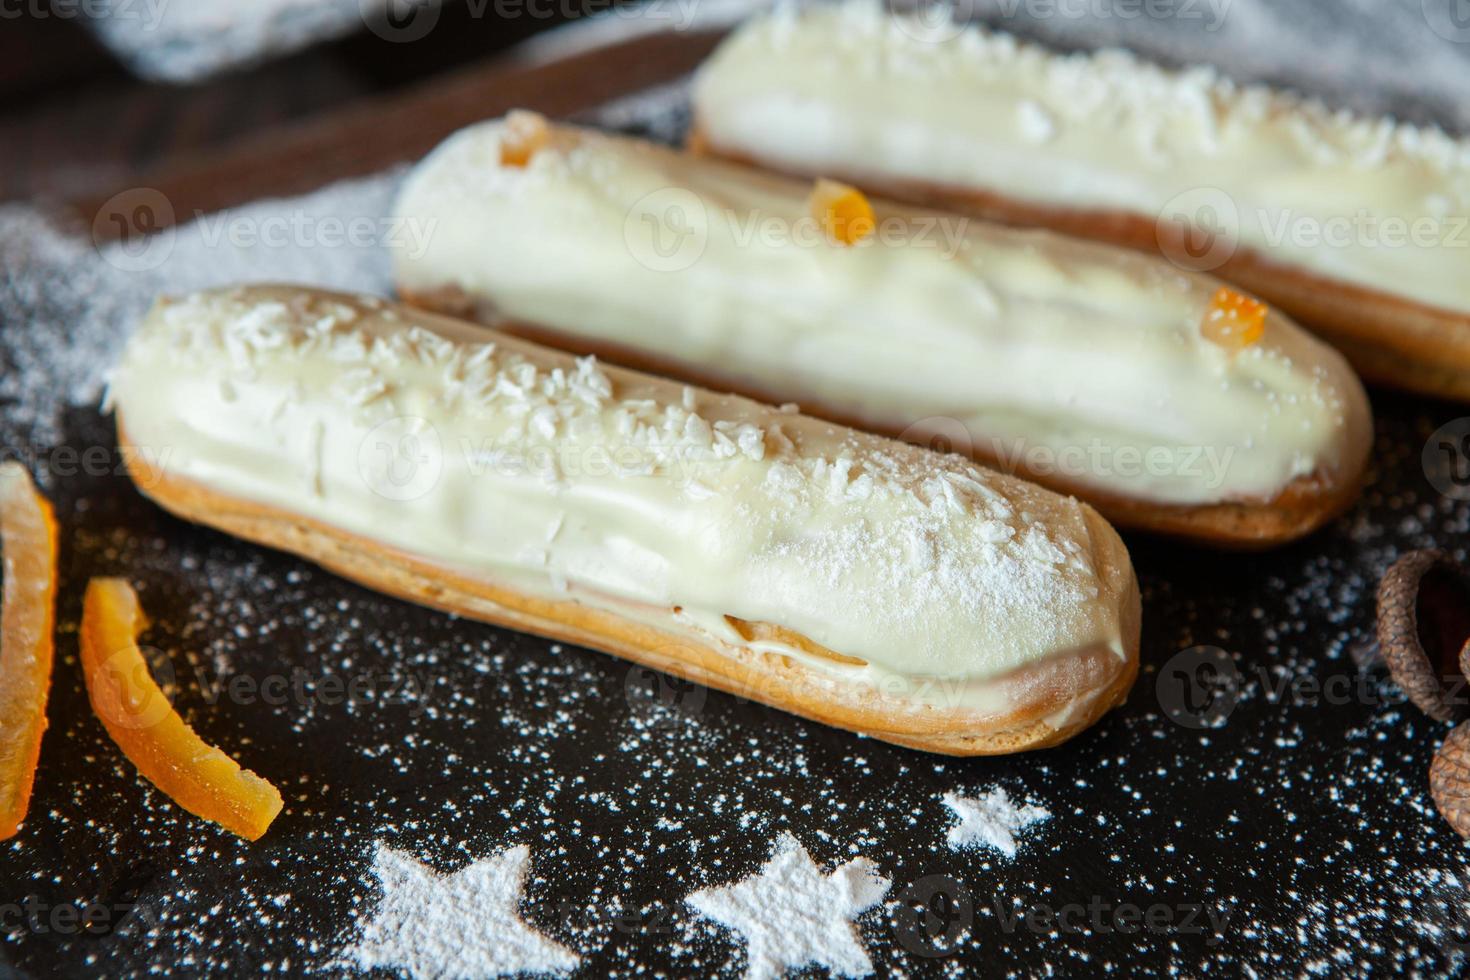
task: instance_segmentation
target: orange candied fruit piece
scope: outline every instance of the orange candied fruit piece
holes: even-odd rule
[[[1263,336],[1269,307],[1256,299],[1222,286],[1215,292],[1210,306],[1201,323],[1201,333],[1208,340],[1220,346],[1232,349],[1241,349],[1257,343]]]
[[[57,562],[57,532],[51,508],[36,489],[26,469],[16,462],[0,463],[0,534],[3,538],[3,595],[0,599],[0,841],[14,837],[27,814],[44,730],[53,659],[54,602]]]
[[[809,210],[831,239],[845,246],[853,245],[872,234],[877,226],[872,205],[862,192],[848,185],[823,178],[816,181],[809,199]]]
[[[550,128],[545,117],[537,113],[523,110],[512,110],[505,118],[500,137],[500,159],[503,166],[524,167],[538,151],[548,143],[550,136]]]
[[[85,593],[80,634],[81,660],[91,705],[109,734],[138,771],[182,808],[251,841],[261,838],[283,806],[282,796],[270,782],[243,768],[221,750],[204,742],[178,715],[152,677],[135,639],[147,623],[132,586],[118,578],[91,579]]]

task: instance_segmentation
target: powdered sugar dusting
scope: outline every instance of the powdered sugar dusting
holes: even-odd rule
[[[1033,804],[1014,805],[1003,787],[995,787],[977,797],[962,796],[956,793],[945,793],[944,802],[953,812],[960,822],[948,830],[946,838],[952,848],[983,846],[993,848],[1008,857],[1015,857],[1017,852],[1017,837],[1026,829],[1051,817],[1046,809]]]
[[[7,328],[0,356],[0,404],[26,444],[52,447],[62,441],[62,418],[69,409],[97,404],[108,370],[117,359],[128,334],[157,296],[245,281],[298,281],[342,289],[384,293],[392,289],[387,255],[374,238],[332,244],[320,231],[357,222],[387,235],[386,214],[401,174],[397,171],[371,178],[349,181],[288,201],[265,201],[210,215],[162,234],[148,268],[139,269],[120,245],[97,246],[38,207],[16,204],[0,206],[0,316]],[[238,232],[258,236],[273,223],[295,222],[300,231],[277,245],[242,245]]]
[[[378,844],[372,870],[382,890],[382,899],[348,956],[362,969],[399,968],[414,978],[487,977],[523,973],[564,972],[577,967],[578,955],[533,930],[518,914],[530,854],[528,846],[512,847],[447,875],[437,874],[409,855]]]
[[[784,832],[778,837],[771,856],[758,874],[734,884],[703,889],[688,896],[687,903],[709,917],[736,931],[746,943],[746,980],[772,980],[788,970],[811,965],[825,966],[834,976],[867,976],[873,967],[850,921],[876,905],[887,893],[892,883],[878,874],[874,863],[861,857],[823,875],[794,836]]]

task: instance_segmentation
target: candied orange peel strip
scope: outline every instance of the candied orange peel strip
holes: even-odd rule
[[[1226,287],[1219,287],[1214,295],[1210,306],[1201,323],[1201,333],[1208,340],[1218,345],[1231,349],[1241,349],[1259,342],[1263,336],[1269,307],[1264,303]]]
[[[57,529],[50,506],[36,489],[26,469],[14,461],[0,464],[0,547],[4,562],[3,595],[0,599],[0,841],[14,836],[27,815],[44,730],[53,659],[54,602],[57,564]]]
[[[823,178],[816,181],[809,199],[809,210],[831,239],[845,246],[853,245],[872,234],[877,226],[872,205],[862,192],[848,185]]]
[[[500,159],[503,166],[524,167],[538,151],[548,143],[550,136],[550,129],[545,117],[537,113],[523,110],[514,110],[507,114],[503,127],[500,142]]]
[[[153,679],[136,641],[146,622],[133,588],[124,579],[93,578],[86,589],[80,635],[81,657],[87,689],[94,710],[108,732],[139,772],[181,807],[251,841],[261,838],[283,806],[282,796],[270,782],[241,767],[224,752],[204,742],[173,709]]]

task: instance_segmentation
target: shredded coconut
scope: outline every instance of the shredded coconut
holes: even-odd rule
[[[1039,142],[1047,136],[1055,114],[1070,120],[1111,119],[1118,126],[1146,127],[1155,138],[1199,140],[1207,151],[1227,129],[1264,124],[1282,113],[1300,114],[1299,136],[1317,153],[1370,168],[1394,160],[1409,161],[1450,177],[1470,174],[1470,140],[1456,139],[1437,126],[1419,126],[1332,108],[1320,99],[1259,85],[1241,85],[1206,64],[1173,71],[1118,48],[1065,54],[978,26],[964,27],[926,20],[891,17],[882,3],[850,0],[831,14],[813,13],[831,23],[830,43],[854,52],[853,63],[876,75],[918,76],[946,86],[1005,84],[1019,72],[1034,73],[1044,89],[1047,119],[1028,111],[1023,121],[1029,136]],[[746,43],[767,43],[779,50],[792,47],[791,18],[796,7],[786,7],[746,35]]]

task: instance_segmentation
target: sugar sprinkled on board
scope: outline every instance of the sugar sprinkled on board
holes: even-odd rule
[[[137,268],[117,245],[96,246],[54,216],[32,205],[0,205],[0,319],[8,333],[0,349],[0,402],[11,438],[34,447],[51,447],[63,442],[63,419],[68,410],[97,404],[107,375],[133,325],[158,296],[243,281],[297,281],[330,288],[387,294],[391,289],[388,258],[377,237],[389,233],[385,218],[401,174],[396,171],[364,179],[345,181],[295,199],[262,201],[210,215],[162,233],[146,268]],[[342,245],[326,245],[331,228],[360,226],[378,230],[370,242],[356,238]],[[278,226],[292,229],[280,244],[266,244],[266,234]],[[235,244],[243,233],[260,240],[253,248]]]
[[[872,964],[851,921],[882,901],[892,883],[878,874],[875,863],[859,856],[824,875],[794,835],[784,831],[778,838],[768,859],[758,873],[734,883],[695,891],[685,901],[697,911],[737,932],[746,946],[746,980],[771,980],[794,968],[820,964],[838,976],[865,976],[872,973]]]
[[[487,977],[520,973],[555,973],[574,969],[581,958],[525,923],[518,913],[531,851],[524,845],[508,848],[450,874],[438,874],[408,854],[378,844],[372,870],[382,890],[381,900],[348,957],[363,969],[395,966],[414,978]]]
[[[1017,806],[1002,787],[994,787],[980,796],[970,797],[952,793],[945,794],[943,800],[960,822],[948,830],[946,836],[949,846],[956,849],[981,846],[993,848],[1009,858],[1015,857],[1018,850],[1017,837],[1026,829],[1051,817],[1051,813],[1039,805],[1029,804]]]

